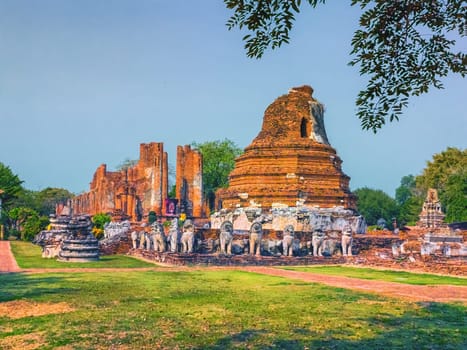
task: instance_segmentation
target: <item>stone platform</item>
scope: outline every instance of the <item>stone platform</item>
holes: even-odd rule
[[[127,255],[139,257],[159,263],[182,266],[202,265],[205,266],[285,266],[308,265],[322,265],[343,264],[354,258],[339,256],[326,257],[302,256],[297,257],[275,256],[234,255],[230,256],[216,254],[201,254],[197,253],[191,254],[185,254],[165,252],[161,253],[160,252],[148,251],[140,249],[131,249]]]

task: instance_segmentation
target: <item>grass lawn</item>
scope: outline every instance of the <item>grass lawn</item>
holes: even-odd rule
[[[203,271],[175,272],[140,271],[128,272],[22,274],[0,274],[0,348],[63,349],[290,349],[467,349],[467,308],[461,304],[417,303],[335,288],[239,271]]]
[[[454,285],[467,286],[467,279],[454,277],[420,273],[414,273],[402,271],[379,270],[368,268],[358,268],[343,266],[312,266],[308,267],[280,267],[283,269],[315,273],[338,276],[342,276],[373,280],[379,280],[418,285]]]
[[[19,266],[22,268],[98,268],[127,268],[150,267],[154,267],[154,264],[149,263],[127,256],[119,255],[101,256],[100,261],[82,263],[70,262],[61,262],[54,259],[41,258],[41,249],[40,247],[29,242],[17,241],[10,241],[11,249]]]

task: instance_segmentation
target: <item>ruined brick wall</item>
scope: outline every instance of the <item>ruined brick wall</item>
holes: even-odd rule
[[[254,203],[266,208],[279,204],[290,206],[296,206],[298,202],[305,205],[329,208],[336,206],[352,209],[356,207],[355,198],[349,190],[349,177],[342,172],[341,161],[336,152],[329,144],[324,127],[323,106],[312,97],[313,90],[309,85],[291,89],[289,93],[278,98],[266,109],[263,120],[262,130],[241,156],[237,158],[235,166],[229,177],[229,188],[217,191],[217,198],[222,201],[222,208],[233,209],[238,206],[247,206]]]
[[[153,209],[159,216],[163,214],[164,210],[163,206],[168,194],[168,172],[167,155],[163,149],[163,143],[140,144],[140,159],[136,165],[125,170],[114,172],[108,172],[105,163],[97,168],[90,186],[90,191],[73,198],[72,205],[74,214],[86,214],[93,215],[99,213],[110,213],[129,217],[135,221],[146,214]]]
[[[181,211],[185,212],[190,217],[204,217],[202,187],[202,157],[199,151],[190,149],[192,148],[188,145],[177,147],[176,183],[176,197],[179,201]]]

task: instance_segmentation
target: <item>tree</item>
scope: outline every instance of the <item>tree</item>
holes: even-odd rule
[[[65,204],[69,201],[68,200],[73,198],[74,194],[67,190],[62,188],[55,188],[47,187],[37,193],[38,211],[40,215],[49,215],[55,212],[56,205],[60,203]]]
[[[48,216],[55,212],[55,208],[58,203],[66,204],[68,200],[74,197],[74,194],[65,189],[61,188],[54,188],[48,187],[40,191],[34,191],[23,189],[18,193],[17,197],[12,202],[12,206],[19,207],[27,207],[33,209],[38,212],[39,215],[43,215]]]
[[[397,204],[401,205],[405,203],[409,198],[413,196],[414,191],[416,187],[415,177],[412,174],[402,177],[400,186],[396,189],[395,198]]]
[[[134,166],[138,163],[138,160],[130,159],[131,158],[126,158],[123,162],[118,165],[117,164],[116,170],[119,171],[126,170]]]
[[[444,192],[441,199],[444,201],[446,209],[446,214],[445,221],[450,223],[455,222],[463,222],[467,221],[467,171],[462,173],[457,173],[450,176],[446,184]]]
[[[19,179],[19,177],[13,173],[9,167],[0,162],[0,189],[4,192],[0,194],[2,201],[2,207],[6,210],[10,207],[15,198],[17,198],[23,189],[22,186],[23,181]]]
[[[19,233],[22,240],[32,240],[36,234],[38,234],[41,230],[45,229],[49,222],[47,217],[41,216],[34,210],[30,208],[22,207],[18,207],[11,209],[8,213],[8,218],[10,222],[9,229],[10,233],[13,232]]]
[[[231,140],[226,139],[222,141],[217,140],[201,143],[192,142],[193,148],[199,150],[203,157],[203,193],[208,202],[211,209],[215,207],[215,193],[217,189],[228,186],[228,176],[233,169],[235,164],[235,158],[239,156],[243,151]]]
[[[439,193],[444,191],[446,185],[450,177],[455,174],[467,172],[467,149],[463,150],[449,146],[445,151],[434,155],[432,161],[428,161],[426,166],[421,175],[417,176],[416,181],[418,187],[426,192],[430,188],[436,188]]]
[[[395,200],[399,208],[398,222],[403,225],[414,225],[418,221],[424,198],[422,192],[417,189],[415,177],[412,175],[408,175],[403,177],[402,177],[400,186],[396,190]]]
[[[365,187],[354,191],[357,197],[357,208],[360,214],[364,216],[368,225],[376,225],[379,218],[383,218],[388,223],[392,222],[392,218],[397,217],[398,210],[396,201],[384,192],[380,190],[376,190]]]
[[[366,89],[359,92],[356,100],[357,114],[363,129],[375,132],[388,121],[398,120],[408,103],[409,97],[427,93],[430,87],[443,88],[440,78],[444,77],[451,73],[456,73],[464,77],[467,73],[467,53],[457,50],[454,36],[458,35],[462,37],[467,35],[467,7],[464,0],[395,0],[391,1],[377,0],[351,0],[351,6],[359,5],[363,12],[359,20],[360,28],[354,34],[351,44],[353,58],[348,64],[360,67],[360,74],[368,76],[368,83]],[[267,48],[274,49],[289,41],[289,34],[294,22],[296,14],[300,13],[301,0],[224,0],[227,8],[235,11],[226,24],[229,29],[237,28],[249,30],[243,38],[248,57],[261,58]],[[306,0],[314,8],[319,4],[324,4],[326,0]]]

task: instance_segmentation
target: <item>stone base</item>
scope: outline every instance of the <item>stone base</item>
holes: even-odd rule
[[[57,260],[57,261],[66,262],[78,262],[82,263],[95,261],[99,261],[99,256],[95,257],[86,258],[72,257],[67,257],[59,256]]]
[[[131,249],[128,254],[132,256],[140,257],[160,263],[183,266],[188,265],[223,266],[289,266],[300,265],[343,264],[353,257],[346,258],[342,256],[326,257],[302,256],[298,257],[276,256],[235,255],[230,256],[218,254],[200,254],[196,253],[190,254],[173,253],[165,252],[163,253],[138,249]]]

